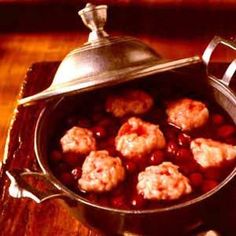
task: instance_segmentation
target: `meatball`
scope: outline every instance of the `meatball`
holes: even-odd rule
[[[168,103],[167,106],[166,112],[168,116],[168,122],[169,122],[178,127],[184,131],[190,131],[196,128],[198,128],[204,125],[205,125],[208,120],[209,114],[208,110],[204,103],[187,98],[182,98],[184,99],[180,99]]]
[[[116,117],[122,117],[129,114],[133,115],[146,113],[151,108],[153,104],[153,100],[151,96],[145,92],[140,90],[125,90],[120,93],[121,94],[109,96],[107,99],[106,104],[106,111],[111,113]]]
[[[161,149],[165,147],[165,139],[163,134],[159,128],[159,126],[141,120],[141,119],[135,117],[131,117],[126,123],[124,123],[121,127],[115,140],[116,150],[120,152],[123,156],[130,159],[135,157],[139,158],[156,149]]]
[[[124,180],[125,175],[125,171],[122,165],[121,160],[117,157],[110,157],[108,151],[102,150],[100,151],[92,151],[86,158],[83,164],[82,169],[82,175],[78,182],[79,188],[86,191],[91,192],[106,192],[117,186],[122,180]]]
[[[93,133],[89,130],[85,128],[75,127],[70,128],[61,139],[60,141],[62,149],[64,153],[70,152],[73,153],[86,155],[90,153],[90,151],[95,150],[96,148],[96,141],[94,137],[93,138]]]
[[[193,140],[190,145],[194,158],[198,164],[202,166],[203,168],[214,167],[219,167],[224,163],[228,161],[232,160],[236,158],[236,146],[234,146],[209,139],[202,138],[198,138],[194,140]]]
[[[150,166],[146,168],[143,172],[139,173],[138,178],[137,190],[139,194],[142,194],[145,199],[158,200],[171,200],[178,199],[182,196],[191,193],[192,189],[189,183],[189,180],[178,171],[178,167],[170,162],[164,162],[157,166]]]

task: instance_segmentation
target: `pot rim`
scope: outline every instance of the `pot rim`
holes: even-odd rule
[[[225,186],[236,174],[236,167],[232,170],[230,174],[213,189],[208,192],[190,200],[170,206],[161,208],[141,210],[130,210],[118,209],[110,207],[103,206],[93,203],[77,194],[72,191],[62,184],[54,175],[51,171],[48,165],[41,160],[42,154],[40,150],[39,139],[40,141],[40,131],[44,122],[45,117],[47,117],[45,114],[49,113],[63,101],[65,97],[61,97],[58,101],[53,103],[46,107],[41,111],[36,124],[34,135],[34,149],[38,163],[43,173],[45,174],[48,181],[52,183],[57,189],[61,191],[65,194],[70,198],[91,207],[96,208],[100,210],[110,211],[121,214],[137,215],[152,214],[170,211],[172,210],[176,210],[190,206],[198,203],[208,198],[217,192]],[[232,102],[236,104],[236,96],[231,89],[220,81],[220,80],[213,76],[208,76],[208,81],[210,85],[226,95]]]

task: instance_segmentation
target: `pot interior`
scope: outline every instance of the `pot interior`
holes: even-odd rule
[[[69,123],[68,117],[73,117],[76,111],[78,114],[78,111],[86,116],[86,113],[90,112],[93,107],[95,101],[103,100],[101,99],[113,90],[114,95],[118,89],[127,88],[143,88],[148,91],[156,91],[157,96],[167,100],[176,97],[183,96],[209,101],[214,100],[221,107],[225,110],[234,122],[236,125],[236,97],[228,88],[224,86],[216,79],[206,76],[204,68],[202,64],[198,64],[173,71],[167,72],[154,76],[142,78],[135,81],[129,82],[112,87],[104,88],[93,91],[72,96],[64,97],[56,101],[51,102],[42,113],[38,121],[35,137],[35,148],[38,160],[43,171],[48,173],[56,183],[60,185],[60,183],[54,175],[49,166],[48,158],[49,156],[49,152],[55,144],[55,142],[59,142],[57,137],[61,137],[65,131],[64,125],[66,119]],[[218,186],[220,188],[228,182],[233,176],[231,172],[231,177]],[[63,187],[69,194],[75,194],[68,189]]]

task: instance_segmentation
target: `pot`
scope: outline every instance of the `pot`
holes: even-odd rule
[[[41,173],[22,170],[13,170],[6,172],[11,181],[9,192],[11,196],[17,198],[28,197],[38,203],[54,198],[62,198],[65,205],[81,222],[101,231],[109,235],[114,234],[167,235],[182,235],[187,234],[195,228],[205,222],[209,220],[206,213],[218,208],[222,201],[222,199],[227,200],[230,195],[231,189],[236,187],[235,180],[236,168],[214,189],[194,199],[168,207],[158,209],[144,210],[123,210],[106,207],[95,204],[80,196],[70,190],[57,179],[52,172],[48,164],[48,150],[50,146],[50,142],[62,120],[76,108],[74,107],[82,106],[83,101],[99,92],[108,89],[107,86],[116,85],[123,86],[124,82],[126,87],[133,83],[139,83],[141,86],[145,84],[149,86],[169,86],[178,84],[186,92],[195,92],[204,96],[209,96],[215,100],[230,116],[236,125],[236,97],[229,85],[236,69],[236,59],[231,63],[221,80],[212,75],[205,74],[205,66],[208,67],[212,53],[217,45],[222,44],[227,45],[236,51],[236,45],[219,37],[215,37],[209,44],[204,53],[201,60],[188,59],[183,61],[163,63],[153,51],[148,49],[149,55],[153,60],[149,65],[149,59],[145,67],[140,68],[140,63],[134,65],[135,69],[131,71],[123,70],[122,65],[119,70],[121,73],[115,73],[113,78],[109,83],[106,76],[102,78],[93,85],[87,83],[88,81],[92,81],[93,75],[86,74],[81,77],[77,76],[64,83],[70,86],[60,91],[55,89],[62,88],[62,83],[55,83],[61,80],[59,75],[63,74],[65,63],[71,62],[71,54],[65,60],[58,69],[54,83],[50,89],[39,94],[21,101],[22,104],[46,98],[56,97],[48,103],[46,107],[39,116],[35,132],[34,147],[38,163],[42,172]],[[107,34],[102,30],[98,32],[91,34],[89,41],[92,47],[104,46],[111,43],[108,38]],[[47,185],[47,190],[40,192],[28,183],[27,179],[29,176],[43,182]],[[87,82],[82,86],[78,88],[78,80]],[[193,63],[197,68],[197,73],[193,74]],[[57,96],[75,93],[76,90],[77,95],[71,96]],[[128,80],[122,79],[126,73]],[[181,69],[169,71],[168,70],[179,68]],[[187,79],[191,76],[191,81]]]
[[[229,174],[227,178],[211,191],[192,200],[179,204],[159,209],[137,211],[133,210],[121,210],[100,206],[92,203],[71,191],[60,182],[53,174],[49,167],[47,158],[50,141],[62,119],[84,101],[87,96],[94,96],[98,90],[69,97],[63,97],[56,101],[52,101],[41,113],[37,123],[34,140],[36,157],[42,171],[41,173],[36,173],[28,171],[10,171],[7,174],[11,180],[11,184],[9,190],[11,196],[19,198],[24,197],[28,197],[39,203],[40,203],[52,198],[63,198],[66,205],[80,221],[104,232],[110,235],[111,233],[120,234],[130,233],[134,234],[153,235],[177,235],[187,233],[194,228],[206,220],[206,213],[215,209],[220,203],[222,198],[227,199],[228,190],[230,185],[236,186],[233,180],[236,173],[236,168]],[[139,80],[138,83],[146,83],[149,79],[153,86],[163,86],[163,77],[169,77],[168,86],[177,82],[185,85],[184,90],[192,91],[193,88],[197,93],[201,93],[203,85],[208,96],[213,96],[216,102],[227,111],[236,124],[236,96],[229,87],[230,81],[236,68],[236,60],[234,60],[227,69],[222,81],[211,75],[207,77],[207,84],[204,84],[205,78],[201,81],[199,78],[200,73],[196,75],[197,82],[193,76],[188,86],[185,80],[180,82],[180,78],[189,77],[189,73],[184,67],[184,72],[180,70],[173,72],[164,73],[154,80],[145,77],[145,79]],[[203,62],[197,68],[199,73],[204,62],[208,65],[212,52],[217,45],[222,43],[234,48],[235,44],[230,44],[217,36],[211,42],[203,54]],[[27,175],[47,183],[49,190],[44,192],[38,192],[30,186],[25,179]],[[194,81],[199,84],[200,86],[195,86]]]

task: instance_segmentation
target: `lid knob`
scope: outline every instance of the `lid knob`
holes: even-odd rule
[[[92,32],[90,32],[88,40],[89,43],[91,43],[95,41],[99,41],[109,36],[104,30],[103,28],[106,22],[107,16],[107,6],[105,5],[100,5],[96,6],[90,3],[88,3],[83,9],[78,12],[78,13],[81,17],[83,22],[87,27],[91,29]]]

